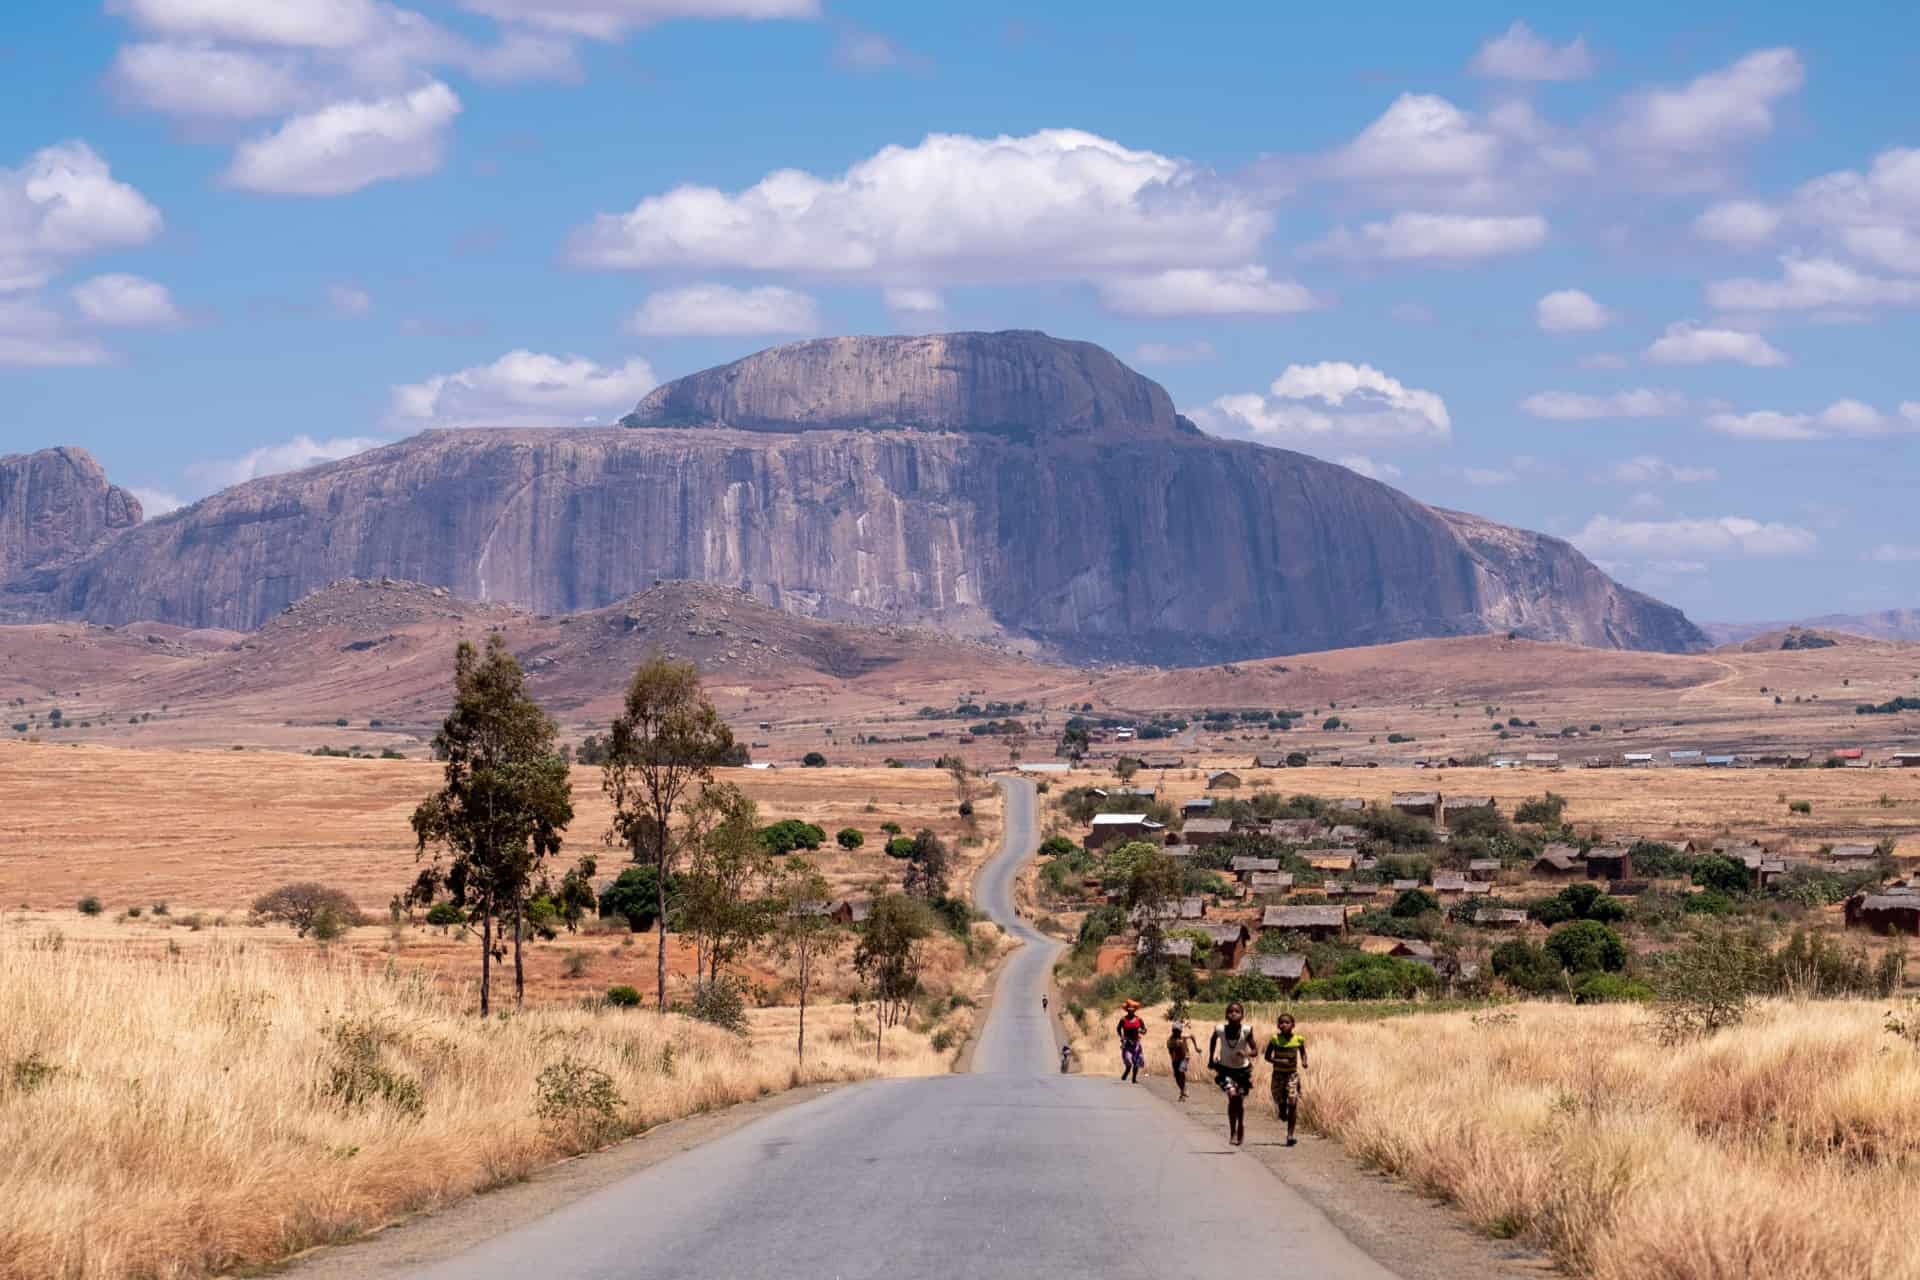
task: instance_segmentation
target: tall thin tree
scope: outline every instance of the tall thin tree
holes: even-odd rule
[[[445,761],[444,785],[416,807],[411,819],[418,859],[433,845],[433,862],[421,871],[407,898],[428,905],[442,888],[481,925],[482,966],[479,1013],[487,1017],[491,1007],[492,963],[505,949],[494,937],[503,918],[512,920],[516,1007],[524,997],[522,945],[528,888],[543,860],[559,851],[562,833],[573,817],[568,767],[555,748],[556,726],[524,691],[524,673],[498,633],[489,636],[484,657],[466,640],[455,651],[455,704],[434,741],[435,754]]]
[[[724,762],[734,750],[734,737],[703,692],[697,667],[691,662],[673,662],[657,655],[639,666],[629,684],[623,711],[609,729],[602,784],[615,809],[608,840],[617,838],[633,851],[636,860],[650,861],[656,869],[660,932],[657,959],[657,999],[663,1011],[667,1002],[667,932],[666,889],[678,851],[671,823],[675,808],[691,786],[711,780],[713,766]]]
[[[832,917],[831,885],[812,863],[797,857],[788,860],[774,889],[778,914],[771,941],[774,953],[782,960],[794,963],[798,1008],[797,1059],[804,1064],[805,1016],[816,963],[840,950],[848,938]]]

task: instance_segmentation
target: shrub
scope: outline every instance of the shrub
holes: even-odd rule
[[[1303,982],[1295,988],[1296,995],[1303,999],[1353,1000],[1407,999],[1438,987],[1438,977],[1431,968],[1409,961],[1390,957],[1361,954],[1347,957],[1339,961],[1332,975]]]
[[[591,953],[578,950],[567,952],[563,960],[562,971],[566,978],[579,978],[585,975],[591,963]]]
[[[351,921],[335,906],[331,903],[320,906],[314,913],[308,927],[300,936],[310,936],[320,943],[329,943],[338,939],[351,927],[360,921],[356,918]]]
[[[915,847],[913,838],[902,835],[896,835],[889,840],[885,848],[886,856],[897,859],[908,859],[913,855]]]
[[[1412,918],[1440,910],[1440,904],[1432,894],[1420,889],[1402,891],[1394,900],[1389,913],[1396,918]]]
[[[652,928],[658,919],[657,888],[658,880],[654,865],[631,865],[623,869],[613,884],[601,893],[597,905],[600,918],[618,917],[627,919],[632,932],[641,932]],[[682,879],[677,875],[668,877],[667,902],[669,912],[675,910],[682,895]]]
[[[103,905],[97,897],[89,895],[80,899],[76,904],[76,908],[80,914],[87,916],[99,916],[104,909]]]
[[[695,1018],[742,1036],[748,1034],[749,1026],[744,995],[740,982],[728,975],[723,975],[718,978],[697,983],[689,1012]]]
[[[881,830],[886,834],[890,836],[896,836],[902,833],[903,829],[899,823],[892,821],[888,821],[881,824]]]
[[[126,907],[126,917],[137,919],[142,915],[142,909],[138,905]]]
[[[1042,841],[1038,849],[1039,857],[1054,858],[1073,854],[1079,847],[1071,839],[1060,835],[1053,835]]]
[[[605,997],[607,1003],[613,1007],[622,1008],[638,1007],[642,1002],[641,993],[631,985],[620,984],[608,987]]]
[[[1342,722],[1338,716],[1331,716],[1323,721],[1322,729],[1326,731],[1334,731],[1342,728]]]
[[[759,838],[769,851],[776,855],[785,855],[797,849],[817,850],[825,840],[825,831],[817,825],[796,819],[785,819],[759,829]]]
[[[1720,855],[1715,855],[1698,860],[1691,877],[1694,884],[1728,895],[1744,894],[1750,886],[1750,875],[1745,865],[1740,861]]]
[[[1285,992],[1275,980],[1258,975],[1221,974],[1210,978],[1199,987],[1198,998],[1211,1002],[1224,1003],[1238,1001],[1244,1004],[1272,1004],[1284,998]]]
[[[1594,920],[1578,920],[1560,926],[1552,931],[1544,946],[1564,970],[1574,973],[1616,972],[1624,968],[1628,959],[1626,945],[1615,930]]]
[[[843,849],[850,851],[860,848],[864,843],[864,835],[860,830],[850,827],[846,827],[837,832],[835,838],[837,844]]]
[[[1715,889],[1704,889],[1685,898],[1682,904],[1683,913],[1698,915],[1727,915],[1733,913],[1735,906],[1734,901],[1727,894]]]
[[[1750,995],[1764,980],[1765,948],[1749,935],[1725,929],[1712,929],[1697,935],[1689,943],[1660,956],[1655,978],[1655,1025],[1662,1043],[1672,1044],[1709,1035],[1745,1020]]]
[[[420,1080],[384,1065],[384,1048],[398,1039],[398,1035],[374,1015],[344,1019],[330,1025],[325,1032],[332,1054],[323,1091],[342,1111],[360,1111],[378,1102],[403,1118],[418,1119],[425,1111],[425,1095]]]
[[[1624,903],[1603,893],[1597,885],[1589,882],[1569,885],[1553,895],[1532,904],[1528,911],[1534,918],[1550,926],[1573,920],[1593,920],[1605,923],[1617,922],[1626,918],[1627,910]]]
[[[1576,1004],[1620,1002],[1644,1002],[1655,998],[1652,987],[1640,980],[1609,973],[1590,973],[1574,985],[1573,994]]]
[[[428,925],[444,929],[465,923],[467,914],[452,902],[441,902],[433,905],[428,911],[425,918]]]
[[[1494,974],[1514,988],[1536,994],[1543,994],[1557,989],[1560,984],[1559,966],[1544,949],[1535,944],[1519,940],[1509,940],[1496,946],[1490,956],[1490,966]]]
[[[810,751],[803,756],[801,763],[803,767],[825,767],[828,763],[826,757],[818,751]]]
[[[1789,811],[1795,814],[1811,815],[1811,802],[1800,798],[1799,800],[1790,801],[1788,805]]]
[[[549,1064],[540,1071],[535,1084],[535,1114],[543,1122],[563,1130],[574,1141],[587,1142],[596,1140],[613,1130],[624,1102],[611,1077],[602,1070],[563,1054],[559,1061]]]
[[[163,917],[169,915],[169,905],[164,901],[157,901],[151,904],[150,911],[152,915]]]
[[[302,881],[283,885],[257,898],[252,907],[253,915],[265,920],[276,920],[292,925],[299,937],[313,933],[324,912],[329,918],[330,935],[321,939],[328,940],[346,929],[361,925],[364,921],[353,899],[345,891],[310,881]]]
[[[334,722],[336,726],[344,728],[349,726],[349,720],[344,717],[338,717]]]
[[[1548,790],[1543,797],[1530,798],[1524,801],[1514,810],[1514,821],[1545,826],[1556,826],[1561,823],[1566,805],[1565,797]]]

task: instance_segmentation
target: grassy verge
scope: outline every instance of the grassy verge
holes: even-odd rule
[[[747,1038],[670,1014],[556,1005],[479,1022],[461,996],[415,973],[369,971],[342,957],[276,954],[241,944],[185,956],[127,949],[59,947],[50,936],[0,939],[0,1276],[183,1278],[263,1263],[528,1174],[541,1166],[672,1119],[810,1082],[943,1072],[949,1058],[908,1026],[887,1032],[884,1059],[876,1062],[870,1018],[857,1025],[845,1005],[809,1010],[805,1070],[795,1064],[790,1011]]]

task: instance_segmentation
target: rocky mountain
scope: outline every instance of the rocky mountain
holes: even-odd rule
[[[1754,623],[1702,623],[1702,630],[1718,645],[1741,643],[1766,634],[1802,628],[1836,632],[1873,639],[1898,642],[1920,642],[1920,609],[1893,609],[1873,613],[1849,615],[1833,614],[1797,620]]]
[[[142,508],[134,495],[110,483],[102,467],[83,449],[62,446],[29,454],[0,456],[0,584],[9,583],[27,572],[74,560],[97,548],[114,533],[137,525],[142,520]]]
[[[250,482],[121,533],[54,571],[15,577],[0,606],[18,615],[254,629],[314,589],[340,578],[396,577],[552,614],[599,608],[665,579],[725,584],[794,613],[832,620],[917,622],[1037,643],[1074,658],[1204,661],[1493,631],[1607,647],[1686,650],[1706,640],[1678,611],[1616,585],[1567,543],[1423,505],[1386,486],[1302,454],[1204,436],[1176,414],[1164,391],[1096,347],[1019,332],[910,338],[851,338],[792,344],[668,384],[647,395],[623,428],[437,431],[338,462]]]

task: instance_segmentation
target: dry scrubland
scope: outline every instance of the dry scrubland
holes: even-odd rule
[[[1655,1039],[1642,1012],[1626,1007],[1521,1006],[1498,1012],[1432,1014],[1372,1022],[1317,1022],[1311,1007],[1301,1010],[1313,1055],[1301,1118],[1362,1160],[1458,1205],[1480,1229],[1537,1243],[1570,1271],[1602,1280],[1770,1280],[1920,1277],[1910,1226],[1920,1214],[1920,1054],[1883,1030],[1884,1006],[1865,1002],[1795,1003],[1763,1004],[1746,1025],[1673,1049]],[[1260,1009],[1255,1023],[1269,1029],[1274,1010]]]
[[[477,1022],[468,996],[404,970],[370,971],[347,961],[224,945],[190,957],[55,945],[49,932],[10,928],[0,939],[0,1276],[129,1278],[195,1276],[265,1262],[524,1175],[553,1160],[685,1115],[806,1083],[943,1072],[949,1061],[906,1027],[887,1032],[885,1061],[876,1064],[870,1021],[855,1027],[848,1007],[809,1009],[805,1071],[794,1063],[792,1010],[770,1011],[750,1041],[678,1016],[560,1006]]]
[[[383,912],[389,899],[411,881],[415,870],[409,814],[441,780],[441,767],[430,761],[347,760],[262,752],[139,751],[0,742],[0,842],[0,905],[67,908],[81,895],[97,894],[111,911],[164,899],[177,909],[242,910],[259,894],[286,881],[309,879],[346,889],[368,910]],[[841,891],[851,893],[878,873],[898,879],[900,864],[883,856],[882,822],[897,822],[909,833],[928,825],[943,837],[956,856],[955,884],[963,887],[991,850],[999,828],[999,792],[979,781],[972,829],[959,818],[954,783],[943,771],[876,768],[717,770],[717,778],[736,783],[759,803],[763,823],[790,817],[816,822],[827,832],[828,845],[811,856]],[[600,849],[604,872],[617,872],[621,855],[601,844],[611,814],[594,767],[573,770],[576,816],[567,836],[567,850]],[[844,854],[830,841],[846,825],[862,830],[867,842],[857,854]]]

